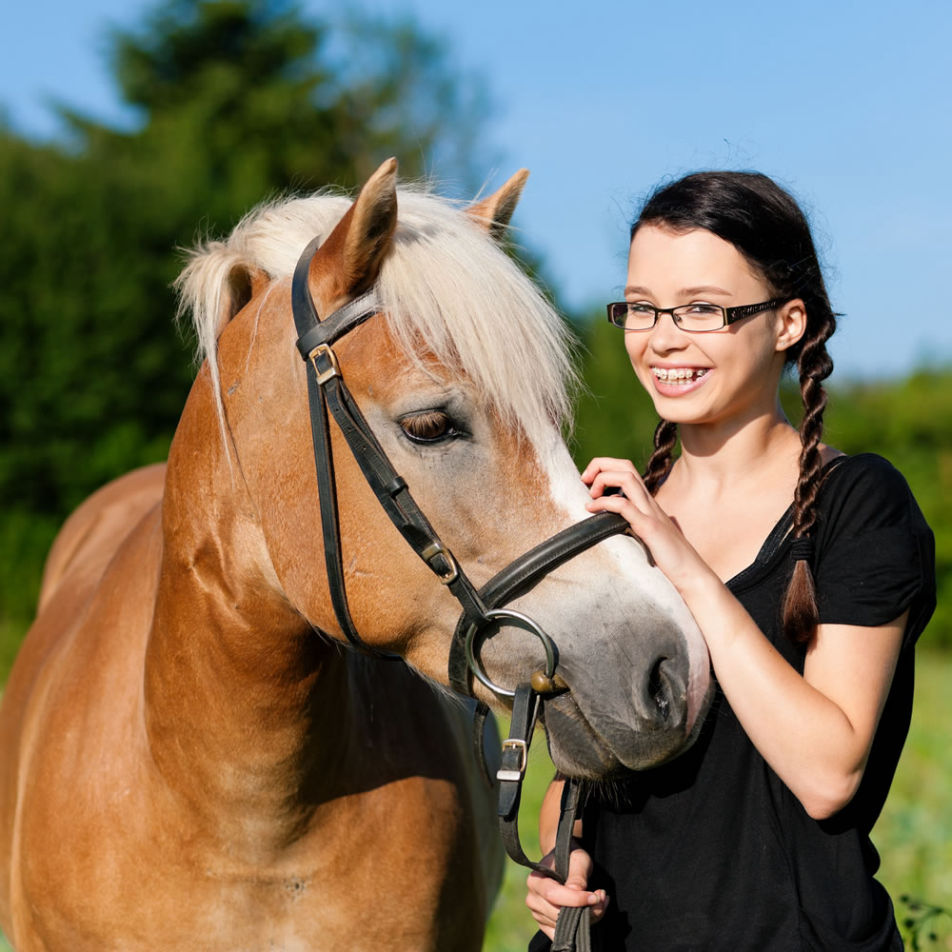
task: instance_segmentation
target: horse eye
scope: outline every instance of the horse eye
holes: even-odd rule
[[[409,439],[418,443],[434,443],[462,435],[461,431],[455,427],[452,420],[444,411],[433,409],[406,415],[399,420],[399,424]]]

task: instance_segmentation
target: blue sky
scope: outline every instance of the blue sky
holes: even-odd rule
[[[599,0],[561,5],[515,0],[460,4],[447,0],[364,0],[364,9],[385,14],[412,13],[423,28],[445,39],[461,72],[485,77],[494,106],[486,131],[497,163],[485,173],[492,187],[521,165],[533,171],[515,221],[527,243],[545,256],[549,273],[571,307],[581,307],[615,298],[623,285],[627,223],[640,195],[662,179],[700,168],[754,168],[771,175],[794,192],[811,216],[836,308],[846,314],[831,347],[839,377],[899,375],[919,366],[952,362],[952,299],[948,287],[952,249],[952,56],[952,5],[946,0],[888,3],[883,0],[799,0],[794,4],[727,2],[646,3],[641,0]],[[27,4],[3,0],[4,56],[0,58],[0,103],[17,129],[45,136],[56,130],[47,101],[57,98],[106,120],[120,115],[104,56],[108,24],[136,25],[151,4],[142,0],[36,0]],[[333,16],[340,5],[303,0],[304,11]]]

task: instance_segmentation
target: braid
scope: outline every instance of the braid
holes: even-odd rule
[[[830,313],[809,341],[803,342],[798,361],[801,394],[804,410],[800,428],[801,449],[799,478],[794,497],[793,534],[795,545],[801,540],[799,551],[795,553],[795,567],[783,602],[783,628],[793,643],[803,643],[809,640],[816,628],[819,616],[816,604],[814,582],[809,562],[812,551],[811,534],[816,521],[816,502],[821,483],[822,469],[820,446],[823,430],[823,417],[828,397],[822,383],[832,372],[832,361],[824,345],[835,329],[835,317]]]
[[[653,496],[672,467],[672,453],[677,441],[677,424],[661,419],[657,425],[654,435],[654,450],[649,460],[643,477],[646,487]]]

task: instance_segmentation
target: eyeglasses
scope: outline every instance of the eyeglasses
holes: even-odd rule
[[[685,332],[702,333],[719,330],[728,325],[748,317],[776,308],[785,303],[787,299],[775,299],[763,303],[726,308],[709,303],[693,303],[670,308],[658,308],[644,302],[614,302],[607,305],[608,322],[627,331],[643,331],[653,329],[661,314],[670,314],[676,326]]]

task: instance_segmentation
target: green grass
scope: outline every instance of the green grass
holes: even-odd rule
[[[873,833],[873,840],[883,859],[879,878],[893,897],[906,939],[911,939],[910,927],[904,920],[917,917],[901,896],[952,911],[952,747],[949,743],[948,699],[952,688],[952,655],[923,651],[918,655],[915,709],[906,747],[884,811]],[[944,944],[932,948],[952,949],[952,917],[943,914],[936,923],[937,931]],[[919,940],[923,948],[930,947],[926,935]]]
[[[880,878],[895,900],[900,920],[922,914],[910,911],[900,898],[905,895],[924,903],[952,910],[952,747],[948,740],[948,697],[952,690],[952,655],[921,651],[917,665],[916,704],[910,734],[887,805],[872,837],[882,857]],[[526,870],[507,860],[505,880],[488,926],[483,952],[523,952],[536,929],[524,904]],[[543,794],[553,772],[540,737],[532,750],[523,799],[521,833],[526,851],[531,858],[539,857],[536,822]],[[940,917],[937,930],[940,939],[931,943],[925,934],[920,936],[919,948],[952,949],[952,924],[948,917]],[[903,927],[909,949],[915,948],[908,925]],[[11,951],[0,935],[0,952]]]

